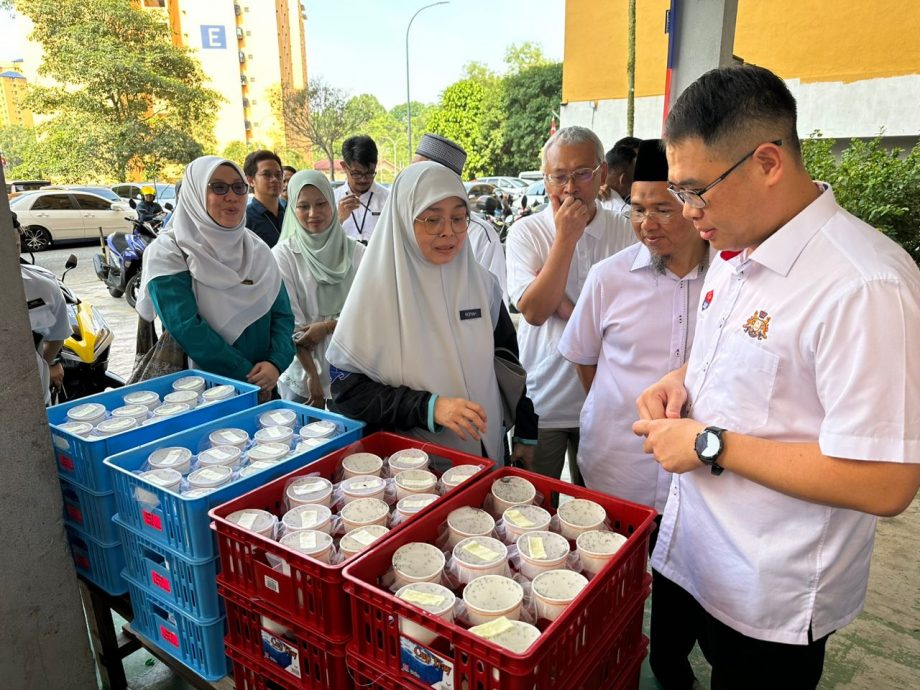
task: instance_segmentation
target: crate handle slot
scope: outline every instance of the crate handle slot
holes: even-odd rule
[[[143,551],[145,559],[167,570],[170,570],[168,561],[165,556],[157,553],[144,547]]]

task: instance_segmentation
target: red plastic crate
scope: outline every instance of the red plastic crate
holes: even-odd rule
[[[273,609],[286,620],[318,633],[333,642],[344,642],[351,637],[351,615],[349,602],[343,590],[343,564],[327,565],[289,549],[278,542],[243,529],[225,517],[241,509],[263,509],[280,516],[285,512],[284,488],[293,477],[315,473],[332,480],[344,457],[356,452],[371,452],[383,457],[405,448],[420,448],[431,456],[433,465],[440,460],[442,469],[430,468],[438,474],[449,466],[476,464],[484,466],[482,470],[445,496],[455,495],[476,483],[495,466],[489,459],[470,455],[419,440],[382,432],[370,435],[359,441],[213,509],[210,513],[217,536],[222,568],[217,581]],[[440,500],[394,528],[371,548],[420,518],[445,498]],[[273,568],[268,562],[266,553],[282,559],[289,565],[290,575]]]
[[[644,612],[644,606],[640,606],[637,610],[630,614],[624,625],[608,644],[599,649],[590,660],[581,664],[581,668],[576,672],[574,686],[580,690],[636,690],[638,687],[640,667],[648,649],[648,638],[642,635]]]
[[[227,634],[225,638],[225,648],[249,659],[247,666],[269,681],[289,690],[339,690],[352,687],[345,662],[345,644],[330,643],[318,635],[282,620],[272,611],[225,587],[218,589],[225,600],[227,616]],[[285,626],[289,632],[282,637],[279,632],[263,626],[263,616]]]
[[[632,634],[637,642],[641,634],[642,604],[649,594],[650,577],[646,571],[648,544],[655,515],[655,510],[515,468],[502,468],[458,494],[434,505],[419,519],[354,560],[345,570],[346,590],[353,598],[354,636],[349,645],[349,652],[400,678],[404,687],[427,687],[401,671],[401,649],[397,615],[419,623],[441,635],[431,649],[454,666],[454,687],[466,686],[483,690],[556,690],[574,687],[585,660],[615,642],[622,629],[638,619],[640,627]],[[394,551],[408,542],[434,542],[450,511],[463,506],[481,506],[494,480],[511,475],[521,476],[532,482],[544,498],[543,507],[553,513],[552,500],[558,493],[592,500],[604,506],[613,529],[628,537],[626,543],[615,556],[593,579],[561,617],[544,629],[544,635],[523,655],[516,655],[487,642],[463,628],[409,606],[378,585],[379,579],[389,568]]]
[[[346,658],[347,667],[356,687],[365,690],[401,690],[405,687],[400,678],[395,677],[376,667],[372,664],[348,652]]]

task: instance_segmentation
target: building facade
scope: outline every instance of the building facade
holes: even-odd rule
[[[27,80],[23,73],[21,60],[17,60],[7,65],[0,65],[0,95],[2,95],[2,102],[0,102],[0,127],[6,127],[18,125],[32,128],[33,124],[33,117],[31,111],[25,106],[24,101],[26,96]]]
[[[893,0],[878,0],[870,4],[859,0],[839,0],[831,5],[815,0],[738,0],[733,54],[742,60],[768,68],[785,78],[799,105],[799,136],[806,137],[814,131],[835,139],[872,138],[882,133],[887,144],[912,147],[920,134],[920,44],[920,4]],[[593,0],[566,0],[565,47],[561,125],[580,124],[594,129],[607,147],[626,134],[626,105],[627,3],[597,2]],[[659,137],[662,128],[667,63],[668,37],[664,29],[670,0],[643,0],[636,4],[635,136],[646,138]],[[691,1],[675,0],[677,11],[692,11]]]

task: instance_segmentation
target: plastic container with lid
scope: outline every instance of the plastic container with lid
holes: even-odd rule
[[[121,417],[119,418],[112,418],[103,420],[96,425],[93,431],[93,436],[98,437],[105,437],[110,436],[134,429],[139,426],[137,420],[131,417]]]
[[[344,557],[348,558],[364,550],[390,530],[387,527],[379,525],[371,525],[358,528],[346,533],[340,540],[339,547]]]
[[[446,470],[442,475],[441,480],[446,490],[454,488],[470,478],[481,470],[482,466],[471,465],[457,465]]]
[[[347,504],[352,501],[364,498],[375,498],[380,500],[384,500],[386,488],[386,481],[380,477],[369,475],[359,475],[343,480],[339,485],[341,490],[343,502]]]
[[[452,511],[447,517],[448,535],[447,546],[451,549],[464,539],[474,536],[491,536],[495,527],[495,521],[489,513],[475,506],[463,506]]]
[[[244,467],[239,471],[239,476],[242,478],[250,477],[264,470],[275,466],[277,463],[262,461],[255,461],[257,462],[252,462]]]
[[[174,403],[172,404],[166,403],[155,408],[152,412],[152,416],[156,418],[161,418],[170,417],[187,412],[191,409],[190,405]]]
[[[556,620],[573,601],[589,582],[582,574],[570,570],[560,569],[542,572],[534,578],[532,585],[532,595],[535,609],[538,617],[552,621]]]
[[[286,532],[306,530],[313,530],[331,534],[332,530],[331,522],[332,514],[330,509],[326,506],[315,504],[303,504],[294,507],[285,513],[281,519]]]
[[[198,488],[194,488],[186,491],[183,491],[181,495],[183,498],[192,499],[198,499],[211,493],[216,489]]]
[[[454,566],[458,579],[462,583],[467,583],[481,576],[510,574],[508,568],[508,553],[507,548],[503,543],[496,539],[484,536],[473,536],[462,540],[455,545],[452,551]]]
[[[494,516],[500,516],[510,507],[519,505],[532,504],[536,496],[536,490],[533,484],[522,477],[514,476],[505,476],[494,481],[491,488],[491,494],[493,502],[493,512]]]
[[[160,397],[156,392],[147,390],[141,390],[126,394],[123,399],[125,405],[144,405],[150,412],[160,405]]]
[[[434,545],[423,542],[410,542],[398,548],[392,556],[392,565],[395,584],[400,587],[413,582],[440,582],[446,561],[444,553]]]
[[[148,456],[148,463],[152,469],[165,468],[169,468],[177,471],[181,474],[187,474],[190,468],[192,457],[192,452],[188,449],[184,447],[164,447],[155,451]]]
[[[313,476],[295,478],[288,486],[285,493],[290,507],[307,504],[316,504],[331,507],[333,484],[325,478]]]
[[[373,525],[386,526],[389,519],[389,506],[382,500],[374,498],[366,498],[352,501],[342,506],[339,513],[346,533],[353,530]]]
[[[293,428],[286,426],[270,426],[262,428],[255,432],[254,439],[256,443],[279,443],[287,445],[289,447],[293,438]]]
[[[140,473],[140,477],[162,489],[176,492],[178,493],[182,479],[182,474],[173,469],[167,468],[162,468]]]
[[[422,609],[448,622],[453,622],[453,613],[456,597],[452,591],[437,583],[422,582],[406,584],[396,592],[396,597]],[[437,633],[423,626],[403,617],[399,617],[399,628],[401,633],[424,645],[430,645],[437,637]]]
[[[570,552],[568,540],[558,533],[547,531],[525,533],[518,538],[516,543],[521,560],[521,573],[526,577],[532,579],[542,572],[557,569],[564,568]]]
[[[580,557],[584,572],[592,576],[597,574],[607,562],[611,560],[618,550],[626,544],[627,538],[620,533],[605,531],[585,531],[578,535],[576,542],[576,549]]]
[[[356,476],[380,476],[383,465],[383,461],[381,457],[375,454],[366,452],[362,452],[349,455],[343,458],[342,462],[343,478],[348,478]]]
[[[437,476],[429,471],[421,469],[400,471],[395,477],[396,493],[397,499],[401,499],[413,494],[426,494],[435,492],[437,485]]]
[[[107,412],[105,406],[97,403],[87,403],[73,407],[67,411],[67,417],[70,422],[83,422],[91,424],[95,426],[106,418]]]
[[[439,499],[439,495],[432,493],[422,493],[420,494],[411,494],[406,496],[398,501],[396,509],[400,516],[404,519],[416,514]]]
[[[221,465],[227,466],[235,469],[239,467],[242,453],[238,447],[230,445],[219,445],[201,451],[198,455],[199,466],[206,467],[211,467]]]
[[[66,422],[58,426],[59,429],[84,438],[89,436],[93,429],[93,425],[86,422]]]
[[[602,506],[596,502],[588,499],[574,499],[560,505],[557,511],[560,533],[568,539],[574,540],[583,532],[599,530],[603,528],[606,517],[606,512]]]
[[[391,475],[394,476],[398,473],[406,470],[421,469],[423,470],[428,468],[430,460],[428,455],[425,451],[415,448],[407,448],[393,453],[387,460],[387,462]]]
[[[286,546],[326,564],[331,562],[334,545],[332,537],[324,532],[309,530],[301,530],[284,535],[279,541],[282,545]]]
[[[189,390],[194,391],[197,395],[201,395],[204,391],[206,387],[206,383],[204,378],[199,376],[187,376],[178,379],[172,383],[172,387],[174,391],[180,391]]]
[[[322,439],[303,439],[297,442],[294,452],[297,454],[307,453],[321,446],[326,442]]]
[[[536,626],[519,620],[510,620],[505,617],[500,617],[487,623],[470,628],[469,632],[482,638],[515,654],[522,655],[540,638],[541,632]]]
[[[277,518],[271,513],[264,510],[247,508],[242,510],[236,511],[227,516],[226,520],[235,524],[244,529],[261,535],[269,538],[273,538]]]
[[[274,426],[285,426],[293,428],[297,421],[297,415],[293,410],[287,409],[278,409],[263,413],[259,416],[258,420],[260,428],[264,428]]]
[[[184,390],[179,390],[166,394],[163,399],[165,404],[184,404],[188,405],[190,409],[197,407],[199,400],[199,395],[195,390],[188,389]]]
[[[133,418],[140,424],[149,417],[150,411],[146,405],[126,405],[113,410],[111,414],[112,418]]]
[[[465,604],[467,618],[472,625],[481,625],[502,617],[512,620],[519,620],[523,603],[524,591],[522,586],[511,578],[499,575],[484,575],[473,580],[464,588],[462,596]]]
[[[337,430],[337,426],[334,422],[327,420],[321,420],[304,425],[299,431],[299,434],[302,439],[327,439],[333,436]]]
[[[264,462],[275,463],[279,462],[285,458],[290,454],[290,447],[282,443],[260,443],[250,448],[248,454],[249,462]]]
[[[218,446],[229,445],[234,446],[243,450],[249,441],[249,436],[247,432],[242,429],[236,428],[223,428],[215,431],[209,434],[209,441],[212,447]]]
[[[234,397],[236,394],[236,390],[232,385],[222,384],[207,389],[201,393],[202,404],[208,404]]]
[[[195,488],[204,488],[213,489],[222,486],[231,482],[233,478],[233,470],[229,467],[222,465],[206,467],[200,468],[190,473],[187,478],[190,487]]]
[[[549,530],[551,519],[550,513],[540,506],[525,504],[511,507],[504,511],[502,518],[507,543],[513,543],[522,534],[529,532]]]

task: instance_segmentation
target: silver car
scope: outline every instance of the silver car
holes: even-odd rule
[[[118,231],[131,232],[132,223],[124,218],[135,214],[126,202],[113,202],[94,193],[71,190],[41,190],[19,196],[10,203],[11,210],[16,213],[23,229],[22,239],[23,249],[34,252],[47,250],[54,242],[98,238],[100,230],[105,235]]]

